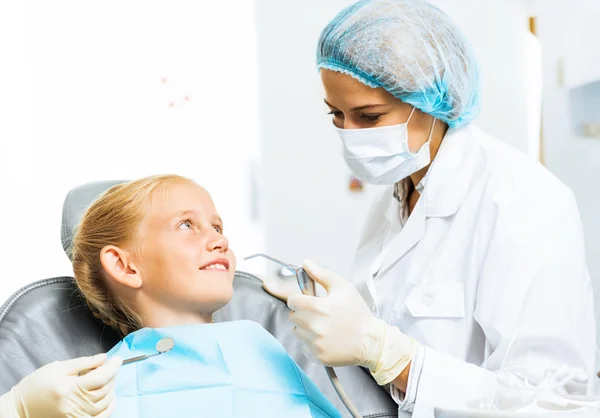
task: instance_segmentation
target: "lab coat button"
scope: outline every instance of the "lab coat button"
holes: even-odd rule
[[[427,293],[423,295],[422,300],[422,304],[425,306],[431,306],[431,305],[433,301],[433,296],[429,293]]]

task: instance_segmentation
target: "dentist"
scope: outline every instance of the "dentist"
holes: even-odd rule
[[[294,294],[287,299],[297,336],[320,363],[330,366],[358,365],[367,368],[378,383],[388,388],[399,407],[399,416],[433,417],[435,407],[461,407],[471,400],[488,397],[496,384],[496,374],[502,372],[531,387],[561,375],[561,391],[585,395],[594,384],[595,326],[592,290],[585,259],[582,226],[573,193],[541,165],[471,124],[479,112],[480,94],[478,67],[469,43],[445,13],[423,0],[361,0],[342,11],[324,28],[317,47],[317,62],[334,126],[340,136],[346,163],[358,178],[368,183],[387,186],[368,214],[355,258],[352,276],[347,280],[309,261],[304,266],[310,275],[328,291],[324,298]],[[265,288],[275,295],[277,291],[266,281]]]

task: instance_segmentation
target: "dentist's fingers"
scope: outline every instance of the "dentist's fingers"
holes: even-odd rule
[[[84,389],[89,391],[101,388],[109,383],[117,375],[118,371],[122,364],[122,358],[116,356],[109,359],[102,365],[83,376],[78,378],[80,381],[79,386]]]
[[[347,282],[344,278],[329,270],[320,266],[314,262],[310,260],[305,260],[303,266],[305,270],[308,274],[314,281],[322,286],[326,290],[328,294],[337,286],[346,284]]]
[[[259,276],[263,282],[263,288],[270,294],[276,298],[286,303],[287,303],[289,297],[293,295],[301,293],[297,282],[295,278],[296,277],[292,277],[285,279],[275,277],[265,278]]]
[[[323,312],[324,308],[328,303],[327,296],[322,297],[318,297],[310,296],[299,293],[300,294],[295,294],[289,297],[287,304],[289,308],[293,311],[310,312]]]
[[[86,374],[84,373],[97,368],[104,364],[107,358],[106,353],[102,353],[92,356],[81,357],[56,363],[58,368],[59,363],[61,368],[67,375],[76,375],[79,373]]]

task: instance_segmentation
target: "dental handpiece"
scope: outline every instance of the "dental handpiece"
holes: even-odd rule
[[[267,255],[262,253],[258,253],[243,258],[246,260],[258,257],[262,257],[282,266],[295,274],[301,292],[305,295],[316,297],[316,289],[314,281],[308,274],[303,267],[285,263]],[[353,418],[362,418],[362,416],[358,410],[354,405],[345,392],[334,369],[328,366],[324,366],[327,375],[338,396]]]
[[[287,269],[296,275],[297,281],[300,289],[303,294],[311,296],[316,296],[316,290],[314,281],[310,277],[306,272],[303,267],[290,264],[284,263],[274,258],[262,253],[258,253],[243,258],[246,260],[258,257],[262,257],[267,259]]]

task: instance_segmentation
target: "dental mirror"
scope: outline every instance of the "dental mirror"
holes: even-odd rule
[[[152,354],[148,355],[144,355],[131,358],[124,360],[122,364],[123,365],[147,359],[147,358],[151,357],[168,352],[176,345],[173,339],[169,337],[165,337],[158,341],[155,347],[157,353]],[[87,369],[82,371],[78,372],[78,376],[83,376],[93,369]]]
[[[156,347],[155,347],[158,352],[162,354],[167,352],[174,348],[175,343],[173,339],[169,337],[165,337],[167,338],[163,338],[157,342]]]
[[[173,339],[169,337],[165,337],[157,342],[155,348],[157,352],[153,354],[139,356],[127,359],[123,361],[123,365],[135,362],[142,360],[161,354],[168,352],[176,345]]]

